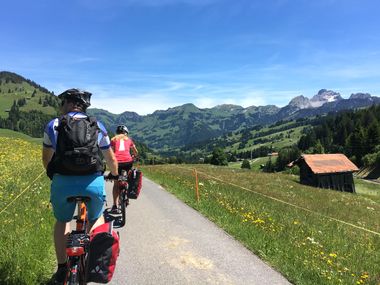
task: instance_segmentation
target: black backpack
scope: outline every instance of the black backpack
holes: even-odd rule
[[[99,127],[95,118],[86,116],[82,118],[72,117],[68,115],[64,115],[59,119],[59,123],[57,127],[55,127],[58,133],[56,151],[50,163],[49,162],[47,173],[50,178],[56,173],[64,175],[87,175],[103,171],[103,165],[98,144]]]

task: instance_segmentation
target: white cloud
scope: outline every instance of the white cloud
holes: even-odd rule
[[[92,101],[92,107],[106,110],[112,113],[119,114],[126,111],[135,112],[141,115],[146,115],[152,113],[157,110],[166,110],[170,104],[166,99],[159,96],[155,96],[151,95],[153,96],[138,97],[114,98],[94,98]]]

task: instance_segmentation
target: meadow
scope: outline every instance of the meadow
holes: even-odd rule
[[[143,166],[143,172],[147,177],[157,182],[172,193],[207,217],[284,275],[293,284],[380,284],[380,199],[377,195],[369,195],[353,194],[314,188],[299,184],[298,176],[280,173],[268,174],[255,171],[203,165],[184,166],[178,165],[164,165],[160,166]],[[199,181],[200,201],[195,200],[195,179],[193,169],[197,169]]]
[[[356,195],[308,187],[298,183],[298,176],[280,173],[267,174],[252,170],[204,165],[161,165],[142,167],[144,174],[161,185],[214,222],[279,271],[293,284],[380,284],[380,196],[376,185],[370,184],[357,185],[358,188],[367,190]],[[2,223],[0,230],[0,284],[46,284],[55,268],[55,261],[52,237],[52,226],[54,221],[49,200],[49,181],[46,177],[41,162],[41,141],[7,130],[0,130],[0,216]],[[199,178],[200,202],[195,199],[195,167]],[[257,160],[253,165],[258,166],[262,161]]]
[[[49,187],[50,181],[46,177],[41,160],[41,146],[40,141],[8,130],[0,130],[0,217],[1,221],[0,234],[0,284],[46,284],[55,270],[55,257],[52,236],[53,217],[49,200]]]

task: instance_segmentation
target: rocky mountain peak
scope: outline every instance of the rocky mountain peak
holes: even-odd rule
[[[341,100],[343,99],[340,94],[340,93],[325,89],[321,89],[318,93],[311,98],[310,102],[313,108],[314,107],[319,107],[328,102],[332,102]]]
[[[310,100],[302,95],[301,95],[292,99],[289,103],[290,106],[296,107],[300,109],[310,108],[311,106]]]
[[[352,93],[349,99],[367,99],[371,98],[371,95],[368,93]]]

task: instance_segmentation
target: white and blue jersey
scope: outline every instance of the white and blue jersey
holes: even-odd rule
[[[89,222],[93,222],[102,215],[105,198],[105,190],[104,179],[101,173],[94,173],[94,174],[79,176],[71,176],[56,174],[52,178],[50,200],[53,207],[53,212],[56,219],[62,222],[69,222],[73,216],[75,208],[75,203],[68,203],[66,198],[76,196],[87,196],[91,199],[87,204]],[[48,123],[44,132],[43,146],[49,148],[56,150],[58,132],[55,127],[59,125],[59,118],[55,118]],[[97,122],[98,126],[100,130],[98,136],[98,144],[101,150],[106,150],[110,148],[110,141],[103,123]],[[88,116],[80,112],[71,112],[67,115],[77,118],[84,118]]]
[[[58,126],[59,120],[59,118],[56,118],[52,120],[46,125],[44,133],[43,144],[45,147],[52,148],[56,151],[57,137],[58,133],[55,127]],[[100,148],[100,149],[104,150],[110,148],[110,140],[108,136],[107,132],[104,126],[101,122],[97,121],[98,126],[100,130],[99,132],[98,139],[98,144]],[[71,112],[67,114],[72,117],[79,118],[83,118],[87,117],[87,115],[83,113],[79,112]]]

